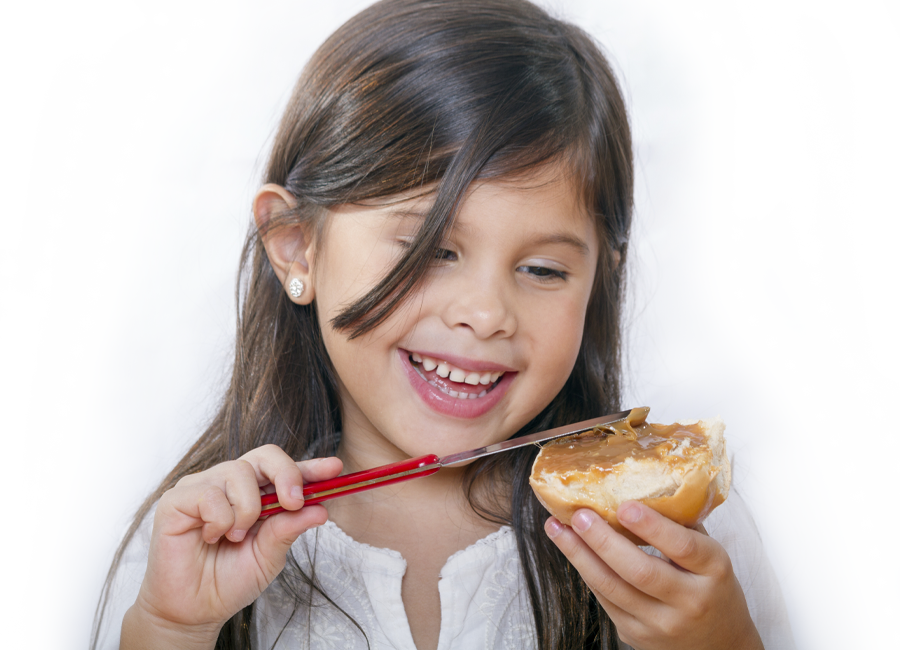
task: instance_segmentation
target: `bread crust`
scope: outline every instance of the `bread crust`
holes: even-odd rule
[[[637,544],[647,544],[619,524],[616,514],[619,505],[628,500],[638,500],[676,522],[688,527],[694,527],[727,498],[731,481],[731,469],[727,456],[724,437],[725,424],[720,417],[707,420],[681,421],[677,424],[690,425],[699,423],[706,439],[706,445],[693,446],[686,452],[680,452],[677,459],[670,455],[665,462],[654,459],[634,460],[630,458],[615,465],[610,472],[567,472],[565,483],[557,473],[544,471],[542,467],[543,450],[535,460],[529,482],[537,497],[547,510],[568,526],[574,513],[581,508],[589,508],[597,512],[616,530]]]

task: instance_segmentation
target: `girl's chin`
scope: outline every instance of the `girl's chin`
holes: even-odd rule
[[[413,389],[420,399],[432,410],[442,415],[464,419],[470,419],[477,418],[491,411],[503,398],[517,373],[513,372],[507,372],[482,396],[474,398],[460,399],[445,392],[440,388],[429,383],[418,371],[409,360],[408,354],[400,349],[399,353],[402,366]]]

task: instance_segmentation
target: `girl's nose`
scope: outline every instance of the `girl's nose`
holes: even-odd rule
[[[461,327],[470,329],[479,339],[488,339],[494,337],[504,338],[512,335],[516,331],[517,323],[514,307],[513,287],[505,287],[495,279],[482,277],[460,278],[454,284],[450,299],[445,303],[442,316],[446,325],[452,329]]]

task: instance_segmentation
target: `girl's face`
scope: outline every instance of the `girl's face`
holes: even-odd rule
[[[435,254],[433,266],[418,289],[381,325],[356,340],[333,328],[329,322],[355,300],[366,294],[395,263],[418,229],[433,197],[400,196],[334,209],[311,263],[313,290],[325,343],[339,378],[345,461],[364,455],[366,462],[388,462],[430,453],[441,456],[505,440],[538,414],[564,386],[578,354],[599,248],[595,227],[579,202],[577,190],[559,167],[549,166],[525,178],[481,182],[470,189],[450,234]]]

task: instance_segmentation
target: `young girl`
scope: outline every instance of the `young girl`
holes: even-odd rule
[[[414,481],[304,507],[302,484],[429,453],[444,455],[620,410],[620,318],[633,184],[631,141],[625,108],[611,68],[588,35],[521,0],[385,0],[364,11],[339,29],[315,54],[299,81],[280,125],[262,186],[253,204],[255,223],[242,259],[243,294],[232,382],[211,426],[141,508],[112,565],[93,646],[132,648],[623,648],[761,648],[754,616],[769,640],[787,633],[774,582],[763,561],[747,567],[703,532],[684,528],[636,503],[621,506],[619,520],[660,552],[646,553],[610,529],[593,511],[582,510],[569,528],[548,517],[527,484],[535,447],[505,453]],[[733,513],[721,529],[753,556],[758,540],[736,497],[719,510]],[[287,512],[259,521],[261,492],[275,493]]]

